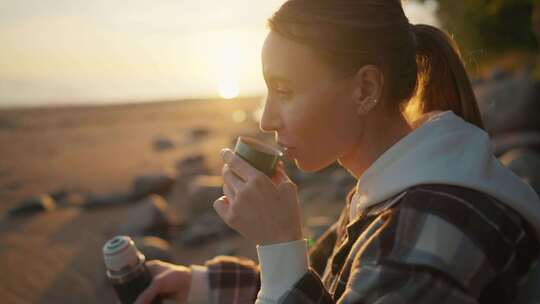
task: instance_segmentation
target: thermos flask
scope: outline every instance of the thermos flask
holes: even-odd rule
[[[121,303],[124,304],[133,304],[137,298],[139,294],[143,292],[151,283],[152,277],[145,264],[145,256],[136,248],[132,239],[128,236],[116,236],[108,241],[103,247],[103,253],[107,276],[112,284]],[[157,298],[151,304],[162,304],[161,299]]]

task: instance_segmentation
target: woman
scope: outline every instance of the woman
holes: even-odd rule
[[[262,61],[268,93],[260,128],[274,135],[300,170],[315,172],[337,161],[358,180],[338,221],[308,250],[302,234],[296,185],[287,176],[281,164],[275,177],[271,179],[249,166],[228,149],[222,150],[225,196],[214,202],[214,208],[227,224],[257,245],[259,264],[240,258],[219,256],[201,266],[186,267],[158,262],[149,264],[155,276],[153,283],[140,297],[138,303],[147,303],[157,294],[174,296],[182,302],[208,303],[434,303],[508,303],[515,298],[519,280],[526,274],[537,251],[540,228],[540,201],[533,190],[500,164],[491,152],[489,138],[485,132],[472,89],[456,47],[448,35],[429,25],[410,25],[398,0],[288,0],[269,20],[270,32],[263,47]]]

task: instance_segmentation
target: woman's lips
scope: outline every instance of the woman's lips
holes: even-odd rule
[[[278,145],[282,147],[283,148],[292,148],[291,146],[282,142],[278,141]]]
[[[288,147],[282,147],[282,151],[284,156],[289,159],[293,159],[294,157],[293,152],[294,148]]]
[[[282,142],[278,141],[278,145],[280,146],[280,150],[282,151],[284,156],[289,159],[291,159],[293,158],[292,151],[295,149],[292,147],[287,145]]]

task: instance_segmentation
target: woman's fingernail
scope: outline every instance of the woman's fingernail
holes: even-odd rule
[[[227,149],[223,149],[223,150],[222,154],[221,154],[224,161],[226,162],[230,161],[230,160],[232,156],[232,155],[231,151]]]
[[[220,156],[223,158],[225,154],[226,150],[225,148],[224,148],[220,150]]]

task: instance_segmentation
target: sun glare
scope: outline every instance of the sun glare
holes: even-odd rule
[[[237,81],[234,80],[236,79],[221,79],[219,85],[219,94],[222,98],[227,99],[231,99],[237,97],[239,94],[239,90]]]
[[[217,64],[217,70],[219,85],[219,93],[222,98],[229,99],[239,96],[238,80],[240,71],[240,53],[241,51],[238,39],[231,34],[227,39],[223,41],[219,50]]]
[[[230,99],[236,97],[240,94],[239,81],[243,68],[241,60],[243,47],[248,41],[243,33],[236,30],[218,30],[216,31],[205,32],[200,34],[201,46],[208,57],[209,71],[217,83],[218,94],[225,99]]]
[[[267,34],[267,30],[253,30],[238,28],[205,31],[194,34],[190,46],[193,53],[198,55],[194,59],[197,63],[197,67],[196,72],[200,74],[205,83],[211,87],[208,91],[209,94],[216,95],[226,100],[232,99],[241,95],[258,94],[265,89],[264,83],[260,69],[260,53],[265,38]]]

